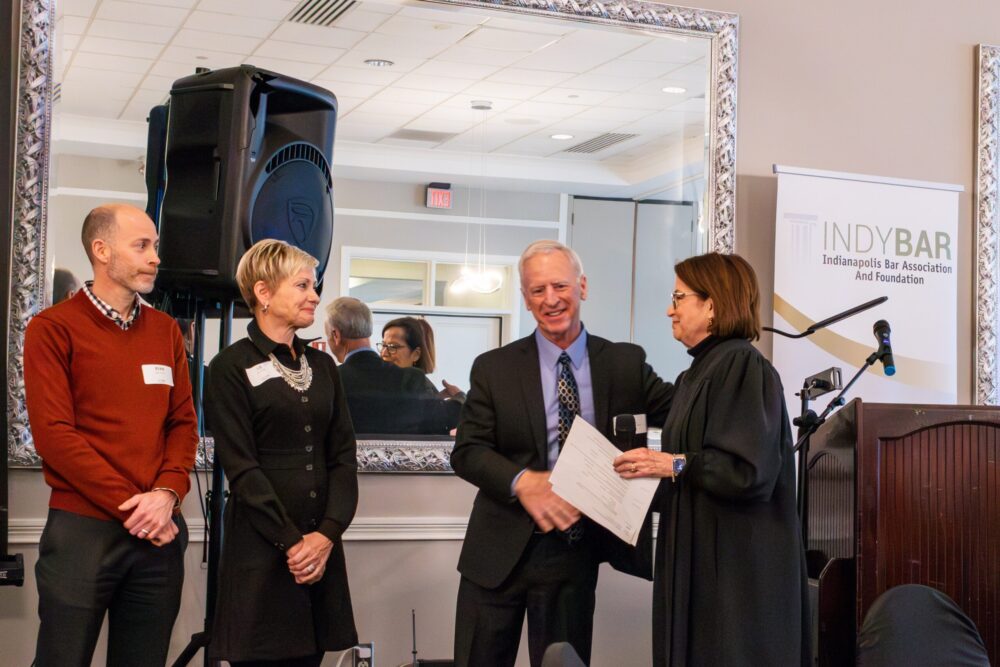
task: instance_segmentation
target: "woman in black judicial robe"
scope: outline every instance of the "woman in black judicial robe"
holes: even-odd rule
[[[246,337],[221,352],[212,360],[206,402],[215,441],[215,451],[229,480],[231,494],[226,508],[220,582],[209,657],[228,660],[235,667],[318,667],[326,651],[341,651],[358,643],[348,585],[342,536],[354,516],[358,498],[355,438],[338,370],[331,357],[307,345],[294,332],[313,323],[319,298],[315,290],[315,258],[281,241],[267,240],[255,244],[242,258],[236,274],[240,289],[254,316]]]
[[[748,342],[759,337],[759,292],[753,268],[739,256],[712,253],[687,259],[676,266],[676,286],[669,311],[674,337],[686,346],[693,359],[690,368],[677,379],[675,396],[663,430],[662,453],[638,448],[615,459],[615,469],[624,477],[663,477],[654,508],[661,513],[655,572],[653,611],[654,665],[768,666],[811,665],[806,569],[795,507],[795,476],[790,427],[779,376],[769,362]]]

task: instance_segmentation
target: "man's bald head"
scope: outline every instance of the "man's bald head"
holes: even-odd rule
[[[91,210],[84,220],[81,236],[84,247],[91,264],[95,264],[95,257],[93,253],[93,247],[94,241],[99,239],[108,244],[112,242],[118,226],[119,215],[135,215],[146,217],[145,212],[132,205],[124,204],[103,204]]]

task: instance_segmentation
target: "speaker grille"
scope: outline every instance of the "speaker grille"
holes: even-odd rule
[[[321,170],[326,180],[328,188],[332,188],[331,172],[323,154],[311,144],[301,142],[289,144],[274,154],[265,166],[265,173],[269,175],[283,164],[298,160],[312,163]]]

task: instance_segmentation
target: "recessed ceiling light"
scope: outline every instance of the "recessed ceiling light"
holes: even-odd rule
[[[492,101],[488,100],[472,100],[470,105],[473,110],[487,111],[492,110]]]
[[[194,58],[197,60],[207,60],[208,58],[207,56],[201,55],[196,55]]]
[[[567,140],[572,139],[574,135],[561,133],[559,134],[554,134],[549,138],[556,140]]]
[[[366,59],[363,63],[369,66],[378,68],[389,67],[393,66],[395,64],[393,61],[385,59],[376,59]]]
[[[580,97],[578,94],[569,94],[567,97],[570,99],[576,99]]]
[[[663,93],[674,94],[682,94],[687,92],[686,88],[678,86],[666,86],[661,89]]]

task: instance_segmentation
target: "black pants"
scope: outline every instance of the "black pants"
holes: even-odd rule
[[[36,667],[89,667],[105,614],[109,617],[107,665],[115,667],[152,666],[165,664],[173,625],[179,610],[183,577],[183,555],[187,542],[187,530],[182,518],[175,518],[181,533],[169,544],[162,548],[134,537],[118,521],[105,521],[58,510],[51,510],[39,544],[39,558],[35,568],[39,597],[40,626],[36,652]]]
[[[532,667],[539,667],[548,644],[568,641],[586,664],[590,659],[598,564],[592,555],[586,537],[580,544],[570,545],[554,533],[533,535],[519,562],[507,580],[496,589],[486,589],[465,578],[461,578],[458,596],[455,645],[455,664],[460,667],[513,667],[526,611],[528,620],[529,657]]]

